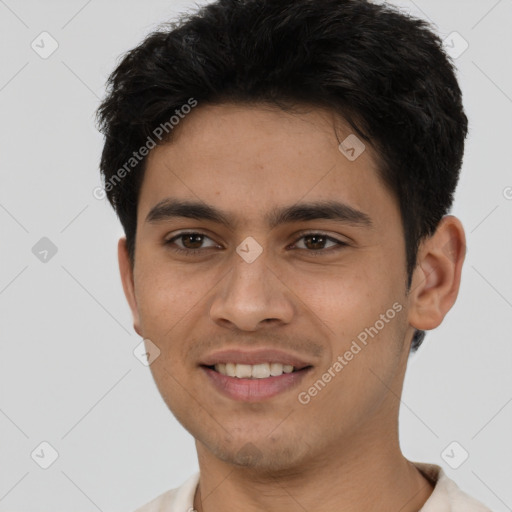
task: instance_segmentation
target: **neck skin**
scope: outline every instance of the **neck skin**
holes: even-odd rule
[[[311,456],[294,467],[277,475],[264,475],[253,469],[232,465],[218,459],[200,442],[196,441],[200,473],[200,481],[194,497],[194,507],[197,512],[254,512],[264,510],[270,512],[288,512],[300,510],[320,510],[324,512],[349,512],[393,510],[397,512],[418,512],[433,491],[433,486],[401,452],[398,437],[398,414],[405,367],[403,375],[398,375],[393,386],[373,415],[342,439],[322,452],[311,450]]]
[[[359,451],[359,460],[345,460],[331,457],[332,464],[325,458],[326,464],[312,468],[301,468],[301,472],[273,478],[259,478],[247,471],[242,471],[221,461],[207,461],[205,457],[200,467],[200,481],[194,497],[194,509],[198,512],[233,512],[243,510],[248,512],[273,511],[321,510],[327,512],[349,512],[393,510],[403,512],[418,512],[432,493],[433,486],[410,461],[401,456],[392,459],[382,457],[382,450]]]

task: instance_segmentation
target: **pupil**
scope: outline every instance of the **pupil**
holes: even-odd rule
[[[318,247],[314,247],[315,249],[322,248],[317,246],[319,244],[320,244],[321,247],[322,243],[324,243],[325,239],[325,237],[320,235],[321,236],[314,235],[310,235],[306,238],[312,240],[313,240],[313,245],[314,245]]]
[[[202,235],[198,234],[193,234],[191,235],[185,235],[185,241],[188,240],[192,240],[192,244],[197,243],[200,248],[202,241]],[[187,247],[187,243],[185,242],[184,245],[188,248],[192,248],[194,249],[199,247]],[[195,238],[195,242],[194,240]]]

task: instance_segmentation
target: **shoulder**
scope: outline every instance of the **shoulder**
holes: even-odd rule
[[[194,474],[180,486],[169,490],[159,495],[155,498],[141,507],[137,508],[134,512],[190,512],[193,510],[193,500],[198,481],[199,481],[199,472]]]
[[[493,512],[482,503],[461,490],[455,482],[447,476],[443,469],[439,465],[415,462],[413,463],[435,486],[431,495],[419,512]]]

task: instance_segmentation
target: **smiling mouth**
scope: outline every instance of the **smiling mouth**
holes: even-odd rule
[[[230,363],[220,363],[209,366],[203,365],[203,366],[223,375],[229,377],[241,379],[265,379],[274,377],[278,377],[285,374],[295,373],[312,367],[310,365],[299,368],[288,364],[270,362],[252,365],[248,364]]]

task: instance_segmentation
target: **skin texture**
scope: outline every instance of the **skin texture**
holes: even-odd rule
[[[352,131],[330,113],[314,108],[297,115],[266,106],[223,105],[197,107],[179,126],[172,142],[151,150],[139,198],[135,264],[131,266],[123,238],[119,243],[119,261],[124,290],[132,311],[136,333],[158,345],[161,355],[149,366],[164,401],[183,426],[195,437],[201,477],[193,506],[199,511],[314,510],[330,511],[419,510],[433,490],[432,486],[402,454],[398,438],[398,412],[413,330],[437,328],[457,298],[465,249],[465,233],[458,218],[445,216],[434,235],[421,244],[410,293],[406,294],[405,245],[397,200],[381,182],[376,171],[376,157],[370,145],[355,161],[349,161],[337,147]],[[257,403],[237,402],[215,391],[199,365],[204,356],[222,348],[259,348],[275,347],[299,356],[314,367],[298,387]],[[342,201],[370,216],[372,227],[321,219],[284,224],[270,229],[263,218],[272,208],[327,199]],[[230,228],[210,221],[180,218],[146,222],[146,216],[157,203],[169,197],[206,202],[233,215],[237,223]],[[298,393],[311,387],[349,348],[360,333],[377,322],[396,302],[403,307],[308,404],[299,403]],[[235,250],[250,235],[264,248],[262,254],[249,265]],[[177,238],[172,246],[164,243],[184,230],[206,234],[201,244]],[[337,249],[333,241],[316,244],[304,234],[319,232],[348,244]],[[177,254],[171,247],[202,249],[198,255]]]

